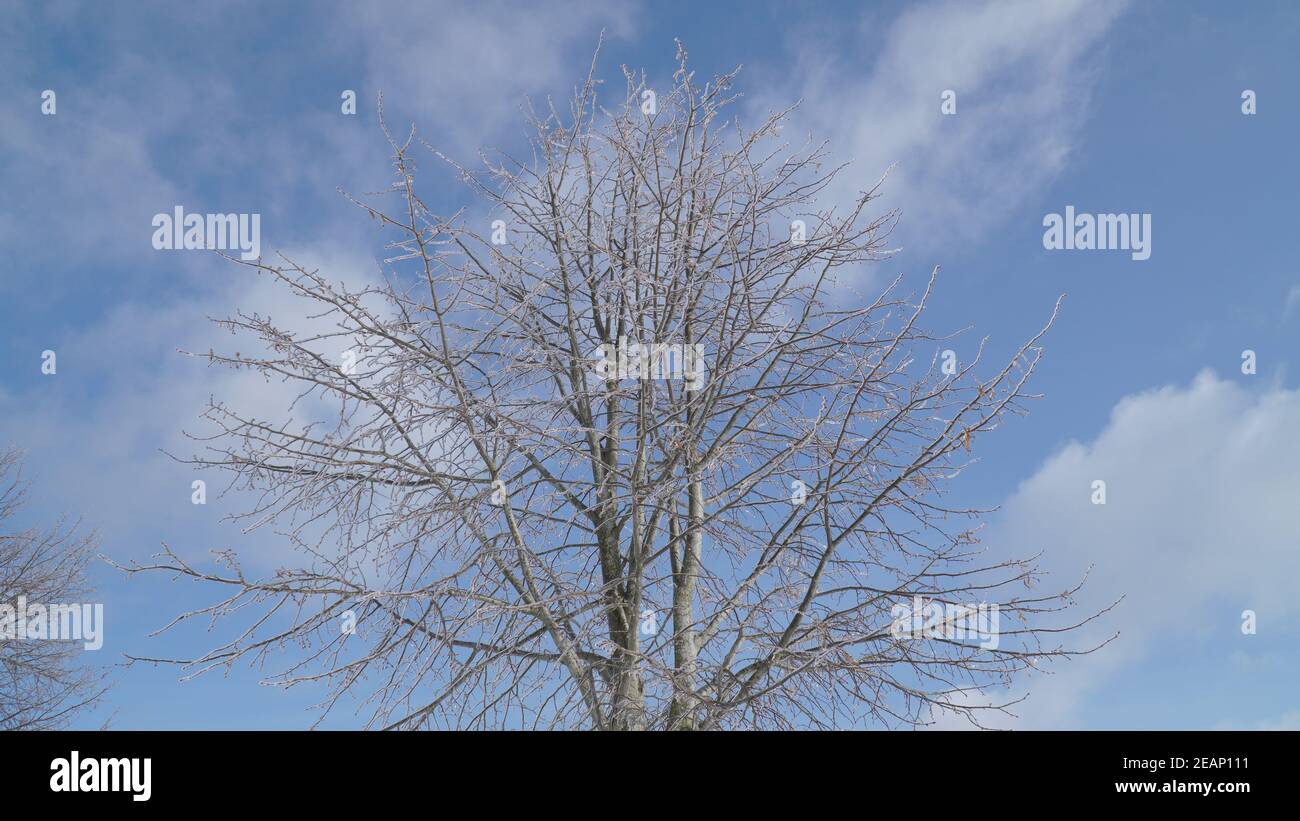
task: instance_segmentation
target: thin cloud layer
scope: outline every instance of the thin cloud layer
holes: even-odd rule
[[[870,37],[864,20],[856,37],[868,55],[865,67],[823,47],[819,37],[800,37],[792,44],[798,69],[787,75],[798,80],[759,98],[759,105],[772,110],[786,99],[803,98],[801,108],[791,119],[791,130],[829,140],[835,159],[854,163],[831,201],[846,202],[892,168],[882,203],[902,209],[901,238],[924,238],[926,249],[975,237],[1003,219],[1049,184],[1064,168],[1086,119],[1102,40],[1122,14],[1124,2],[1073,2],[928,3],[909,8],[890,24],[878,46]],[[942,93],[955,91],[955,115],[941,114]]]
[[[1205,636],[1205,658],[1243,658],[1241,652],[1278,643],[1300,631],[1300,604],[1293,595],[1300,562],[1293,535],[1300,531],[1300,482],[1293,467],[1300,461],[1300,443],[1292,433],[1300,426],[1300,391],[1274,387],[1254,390],[1206,371],[1185,387],[1167,386],[1126,397],[1116,404],[1106,427],[1090,442],[1070,441],[1011,496],[989,542],[1020,554],[1043,551],[1053,586],[1093,569],[1079,600],[1080,610],[1097,609],[1123,596],[1122,603],[1075,641],[1080,646],[1120,633],[1105,651],[1054,667],[1050,676],[1030,677],[1016,693],[1033,692],[1018,710],[1019,726],[1043,727],[1081,724],[1099,688],[1130,674],[1163,643]],[[1242,635],[1240,614],[1247,609],[1257,613],[1259,635]],[[1106,482],[1106,504],[1093,504],[1093,481]],[[1237,673],[1248,678],[1253,672],[1237,663]]]

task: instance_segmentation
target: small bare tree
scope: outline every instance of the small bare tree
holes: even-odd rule
[[[980,345],[950,374],[938,365],[941,342],[918,325],[936,276],[918,297],[901,295],[899,279],[863,300],[843,280],[883,257],[894,214],[865,218],[879,183],[843,208],[817,206],[842,167],[827,166],[825,145],[787,146],[780,134],[790,110],[773,113],[752,130],[724,120],[735,72],[698,85],[680,48],[673,85],[658,93],[626,68],[621,105],[611,112],[598,105],[594,63],[567,112],[530,110],[531,157],[494,153],[475,171],[431,150],[463,179],[484,208],[439,217],[416,190],[414,154],[424,143],[390,134],[397,206],[356,200],[392,239],[382,285],[352,290],[291,261],[247,263],[302,298],[328,331],[298,334],[266,317],[242,313],[219,322],[262,352],[202,357],[301,386],[303,397],[335,409],[329,419],[264,421],[215,401],[205,415],[216,426],[192,464],[234,471],[232,485],[261,495],[243,517],[255,528],[273,522],[307,560],[254,579],[229,552],[214,569],[201,569],[168,548],[154,562],[126,569],[174,572],[227,589],[220,601],[177,618],[229,616],[252,605],[257,617],[228,642],[184,662],[194,674],[291,647],[304,650],[270,680],[283,685],[328,681],[327,713],[347,693],[361,701],[371,727],[681,728],[911,726],[947,709],[972,718],[1010,705],[983,695],[1029,666],[1073,652],[1055,638],[1092,617],[1054,622],[1073,590],[1036,593],[1034,561],[987,555],[975,541],[981,510],[945,505],[942,488],[964,468],[973,444],[1020,407],[1040,352],[1037,333],[1004,364],[981,373]],[[995,601],[1001,613],[1000,643],[990,648],[940,635],[900,635],[896,608],[918,599],[949,604]]]
[[[9,533],[9,525],[27,501],[27,488],[20,475],[21,460],[17,450],[0,451],[0,603],[16,609],[20,595],[29,603],[60,604],[84,602],[90,592],[86,574],[96,541],[92,533],[78,534],[79,525],[61,518],[50,530],[31,528]],[[95,703],[104,693],[103,678],[97,668],[81,661],[82,645],[76,642],[15,636],[15,617],[0,634],[0,730],[45,730],[63,728],[77,713]]]

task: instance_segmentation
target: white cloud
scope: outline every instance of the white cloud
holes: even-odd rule
[[[1033,695],[1019,710],[1022,726],[1072,726],[1079,722],[1091,691],[1140,662],[1157,642],[1232,635],[1247,643],[1255,639],[1241,635],[1239,614],[1246,609],[1257,611],[1260,634],[1282,635],[1297,628],[1300,604],[1296,596],[1300,562],[1293,535],[1300,531],[1300,477],[1294,469],[1300,461],[1300,391],[1275,387],[1251,390],[1206,371],[1185,388],[1169,386],[1127,397],[1116,405],[1106,428],[1090,443],[1070,442],[1051,458],[1009,498],[989,542],[1021,555],[1043,551],[1055,585],[1095,564],[1090,582],[1079,599],[1082,609],[1097,608],[1123,595],[1126,600],[1108,617],[1075,639],[1082,645],[1118,630],[1121,637],[1098,653],[1053,666],[1053,676],[1036,676],[1021,683]],[[1091,504],[1091,483],[1098,478],[1107,482],[1107,504]],[[1188,715],[1188,726],[1209,724]]]
[[[1300,285],[1290,287],[1287,293],[1285,300],[1283,314],[1284,318],[1289,317],[1300,302]]]
[[[117,298],[65,328],[53,322],[39,344],[58,350],[59,373],[33,390],[0,390],[0,415],[30,453],[29,463],[45,488],[76,489],[76,508],[106,536],[105,551],[116,558],[142,557],[158,546],[125,540],[172,535],[200,551],[222,545],[216,481],[210,480],[208,509],[200,517],[189,503],[190,469],[170,461],[158,448],[185,456],[197,447],[180,434],[200,427],[197,418],[209,396],[261,418],[281,418],[297,391],[246,372],[232,372],[175,354],[177,348],[202,351],[233,341],[205,320],[242,309],[272,316],[281,327],[300,327],[305,308],[282,287],[207,254],[160,255],[149,246],[152,216],[179,203],[204,211],[192,160],[233,162],[222,176],[249,180],[219,205],[264,213],[263,252],[269,261],[285,246],[309,246],[315,238],[330,236],[335,246],[286,252],[294,260],[353,287],[372,280],[377,268],[361,251],[379,247],[372,223],[350,206],[338,218],[323,210],[304,222],[297,197],[303,187],[331,199],[339,183],[375,190],[387,179],[386,148],[372,121],[355,124],[339,116],[335,104],[301,115],[301,130],[253,124],[238,103],[237,85],[200,63],[173,65],[166,52],[114,52],[95,75],[46,77],[0,76],[0,111],[14,127],[0,130],[0,169],[12,176],[17,205],[0,217],[0,238],[21,250],[28,278],[0,278],[0,290],[74,289],[75,277],[113,276]],[[465,151],[518,123],[518,109],[527,93],[564,93],[581,77],[601,26],[615,37],[630,30],[631,9],[577,1],[538,9],[493,4],[386,4],[382,10],[343,3],[335,13],[349,35],[331,43],[342,65],[358,59],[370,87],[386,89],[388,102]],[[1,40],[34,63],[35,47],[23,28],[0,24]],[[40,117],[38,80],[59,87],[58,115]],[[71,269],[71,275],[42,280],[39,264],[48,259]],[[129,43],[148,36],[113,18],[113,36]],[[140,99],[151,101],[147,118],[140,115]]]
[[[149,534],[195,556],[225,545],[237,535],[235,529],[216,525],[221,516],[243,510],[238,499],[225,503],[215,498],[228,477],[212,470],[200,476],[208,482],[208,507],[190,505],[190,482],[201,475],[160,452],[160,448],[182,458],[202,451],[202,444],[186,439],[184,432],[209,433],[200,416],[210,396],[247,416],[282,422],[301,389],[293,384],[267,380],[252,371],[207,366],[205,360],[178,355],[177,348],[201,353],[211,348],[228,355],[241,349],[251,352],[249,337],[232,337],[207,319],[233,316],[238,310],[272,318],[278,326],[300,335],[333,329],[332,320],[307,317],[320,311],[268,277],[233,263],[223,263],[214,288],[204,296],[157,305],[120,302],[97,321],[62,339],[57,346],[59,371],[28,392],[0,393],[0,415],[22,433],[21,441],[41,487],[76,492],[76,509],[105,536],[104,552],[116,560],[142,559],[159,546],[121,541]],[[285,252],[294,261],[354,290],[378,281],[377,262],[336,250]],[[324,402],[298,403],[292,414],[297,423],[322,418]],[[251,556],[269,562],[287,557],[260,552]],[[42,493],[66,508],[54,493]],[[342,340],[328,343],[341,350]]]
[[[392,115],[394,110],[403,112],[425,128],[436,127],[440,147],[462,155],[500,137],[504,126],[516,126],[510,137],[522,135],[520,113],[526,94],[553,95],[562,111],[567,111],[566,95],[583,79],[600,30],[606,27],[608,37],[628,34],[634,14],[630,5],[569,0],[561,3],[532,6],[489,2],[471,5],[458,3],[360,4],[346,6],[363,41],[371,86],[384,92],[394,136],[405,137],[405,123]]]
[[[1039,192],[1064,168],[1086,116],[1100,42],[1122,11],[1122,2],[1061,2],[930,3],[909,8],[891,23],[869,72],[864,75],[825,48],[820,37],[808,37],[796,47],[798,87],[778,87],[759,99],[765,109],[774,109],[801,95],[805,101],[792,122],[795,130],[828,140],[837,161],[853,160],[835,194],[840,202],[871,186],[891,164],[898,163],[886,184],[884,204],[903,208],[902,236],[924,237],[928,247],[975,237]],[[945,117],[940,111],[941,93],[949,89],[957,93],[957,114]],[[863,45],[868,39],[865,29],[857,35]]]
[[[1226,721],[1216,725],[1215,729],[1222,730],[1252,730],[1275,731],[1295,731],[1300,730],[1300,709],[1294,709],[1285,712],[1277,718],[1257,722],[1249,723]]]

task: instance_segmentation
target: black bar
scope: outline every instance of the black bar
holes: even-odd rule
[[[472,814],[487,809],[493,818],[515,805],[548,814],[566,806],[581,811],[607,799],[669,808],[680,800],[680,789],[699,796],[700,803],[734,810],[751,802],[798,801],[807,812],[832,813],[837,804],[872,806],[893,794],[917,811],[939,808],[1065,813],[1079,802],[1120,807],[1192,800],[1216,811],[1258,798],[1286,807],[1294,796],[1297,733],[1251,732],[938,732],[708,733],[704,734],[240,732],[62,732],[5,734],[0,749],[0,781],[9,799],[22,798],[38,809],[110,807],[133,812],[162,808],[195,810],[288,808],[332,810],[413,802],[433,816],[460,806]],[[66,786],[74,750],[85,785],[106,774],[105,787],[127,769],[118,759],[137,759],[137,778],[116,792],[54,791],[50,785]],[[148,800],[137,800],[132,788],[143,780],[143,759],[149,759]],[[491,799],[480,808],[472,802],[481,790]],[[1211,784],[1209,795],[1185,786]],[[1025,798],[1051,802],[1040,805],[1018,805]],[[690,773],[682,773],[682,760],[693,762]],[[1131,790],[1152,790],[1138,798]]]

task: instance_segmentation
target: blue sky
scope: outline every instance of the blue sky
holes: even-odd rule
[[[208,255],[154,252],[150,219],[180,203],[192,211],[261,213],[263,252],[289,251],[345,279],[370,275],[382,253],[369,221],[335,191],[372,192],[388,185],[387,147],[375,118],[379,90],[395,130],[413,122],[426,140],[468,159],[479,145],[519,146],[523,97],[566,96],[585,71],[599,30],[608,32],[602,75],[614,79],[621,62],[666,79],[678,37],[703,75],[742,65],[743,113],[804,100],[792,123],[830,141],[835,157],[853,161],[847,185],[863,186],[894,166],[880,205],[901,208],[897,256],[865,274],[860,288],[903,273],[912,281],[943,268],[928,327],[972,329],[956,347],[988,336],[992,354],[1009,353],[1044,322],[1058,294],[1068,294],[1035,383],[1045,399],[980,443],[980,463],[957,488],[972,503],[1003,506],[989,521],[987,540],[1042,559],[1061,583],[1092,564],[1085,604],[1127,598],[1097,630],[1122,634],[1107,650],[1019,682],[1011,695],[1031,694],[1008,726],[1099,728],[1299,727],[1300,534],[1300,393],[1292,364],[1300,337],[1300,274],[1294,260],[1300,121],[1300,9],[1289,3],[675,3],[439,4],[219,3],[211,6],[1,3],[0,178],[4,180],[0,235],[0,442],[27,450],[35,522],[68,510],[98,529],[106,556],[143,560],[164,541],[193,557],[227,546],[271,567],[284,546],[220,522],[238,498],[190,505],[191,472],[158,450],[190,451],[182,437],[210,394],[275,407],[276,391],[176,354],[225,342],[206,320],[240,308],[292,310],[267,284]],[[123,669],[105,705],[78,725],[130,728],[288,728],[308,725],[316,692],[259,686],[259,671],[242,668],[179,684],[175,668]],[[123,576],[105,566],[94,571],[108,623],[101,663],[127,652],[161,656],[213,640],[202,624],[158,639],[147,635],[211,593],[182,582]],[[1042,219],[1071,205],[1080,211],[1151,214],[1152,257],[1135,262],[1127,252],[1045,250]],[[462,191],[429,163],[426,184],[451,211]],[[340,114],[341,90],[358,91],[358,117]],[[58,351],[58,374],[41,375],[42,350]],[[1092,480],[1108,482],[1107,505],[1089,503]],[[1241,634],[1242,610],[1258,612],[1258,634]],[[42,90],[57,91],[57,114],[41,115]],[[939,113],[944,89],[957,92],[956,115]],[[353,727],[360,719],[343,709],[324,726]],[[1244,349],[1257,352],[1257,374],[1240,372]],[[1242,90],[1256,92],[1257,114],[1242,114]]]

